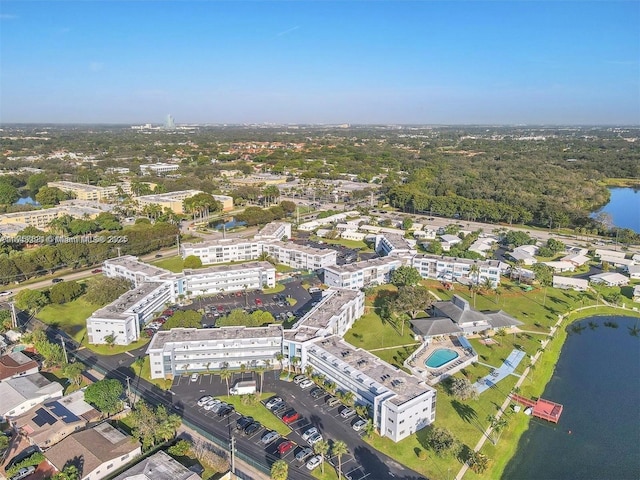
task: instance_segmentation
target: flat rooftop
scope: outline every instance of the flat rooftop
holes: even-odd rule
[[[256,262],[252,262],[233,264],[220,265],[197,269],[187,269],[183,270],[184,275],[188,276],[203,275],[225,272],[231,272],[250,269],[270,269],[275,270],[275,267],[270,263],[266,261],[260,261]]]
[[[105,265],[109,265],[120,266],[132,272],[142,274],[151,277],[159,276],[172,273],[170,271],[142,262],[135,256],[128,255],[109,259],[104,262]]]
[[[394,249],[400,249],[398,250],[407,249],[411,249],[411,246],[405,238],[401,234],[391,233],[386,232],[382,235]]]
[[[391,264],[402,263],[398,257],[378,257],[349,264],[341,265],[334,265],[325,267],[325,269],[340,273],[354,273],[366,268],[372,268],[379,267]]]
[[[257,339],[276,338],[280,340],[284,331],[280,325],[270,325],[266,327],[252,327],[232,326],[228,327],[199,329],[193,328],[175,328],[168,331],[158,331],[153,337],[146,352],[162,350],[174,343],[191,343],[218,342],[222,340],[249,339]]]
[[[159,282],[146,282],[137,287],[127,292],[122,295],[112,303],[94,312],[91,317],[104,317],[125,319],[130,316],[124,313],[127,311],[141,300],[148,296],[155,290],[165,285],[165,283]]]
[[[183,191],[178,191],[155,194],[151,194],[138,197],[136,198],[145,201],[151,201],[166,202],[183,200],[204,192],[197,190],[181,190]]]
[[[285,222],[271,222],[267,224],[258,232],[258,235],[263,236],[274,236],[278,229],[284,226],[286,227],[287,223]]]
[[[367,387],[373,393],[382,394],[386,390],[397,394],[389,401],[396,405],[400,405],[429,391],[434,391],[432,387],[399,369],[393,367],[367,351],[354,347],[337,336],[332,336],[316,340],[314,346],[310,347],[309,351],[314,353],[314,355],[339,368]]]
[[[341,289],[331,289],[326,291],[325,295],[321,301],[295,324],[293,329],[301,326],[320,329],[326,329],[332,317],[336,315],[344,308],[346,308],[346,304],[357,298],[361,292],[353,290]]]
[[[331,255],[336,256],[337,252],[332,249],[322,249],[313,247],[306,245],[302,245],[291,242],[284,242],[276,240],[275,240],[261,242],[265,245],[273,245],[278,247],[282,249],[304,253],[308,255],[321,256]]]

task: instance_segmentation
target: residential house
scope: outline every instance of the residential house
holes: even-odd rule
[[[403,235],[392,233],[384,233],[376,235],[375,247],[375,251],[381,256],[410,254],[415,252],[415,242],[406,240]]]
[[[75,465],[79,471],[79,479],[84,480],[98,480],[111,476],[116,471],[137,457],[141,455],[141,445],[138,441],[116,429],[108,423],[104,422],[90,429],[73,433],[46,451],[45,458],[59,473],[68,465]]]
[[[450,250],[453,246],[462,242],[462,239],[455,235],[447,234],[445,234],[440,236],[442,248],[442,250],[446,252]]]
[[[15,378],[27,375],[38,373],[39,369],[39,366],[37,362],[26,355],[22,352],[15,352],[0,356],[0,381],[1,381],[11,378]]]
[[[579,278],[559,276],[553,276],[553,287],[561,289],[570,289],[578,291],[587,291],[589,284],[588,280]]]
[[[534,245],[524,245],[514,249],[512,252],[507,252],[506,255],[510,257],[513,261],[517,262],[521,261],[523,265],[530,266],[538,262],[535,257],[538,251],[538,247]]]
[[[101,413],[84,401],[84,390],[77,390],[71,394],[55,400],[48,401],[11,420],[13,428],[29,438],[30,443],[38,446],[42,449],[46,449],[57,443],[69,435],[84,428],[90,423],[100,419]]]
[[[640,265],[631,265],[627,267],[627,271],[631,279],[640,279]]]
[[[591,275],[589,278],[590,282],[597,284],[603,284],[607,286],[624,286],[629,284],[629,277],[616,272],[606,272],[601,274]]]
[[[569,272],[573,272],[576,268],[574,264],[570,262],[560,261],[550,261],[546,262],[541,262],[551,268],[557,273]]]
[[[14,378],[10,378],[0,382],[0,418],[13,417],[23,414],[32,408],[50,399],[61,397],[63,392],[63,386],[56,382],[51,382],[39,373],[35,373],[30,375]]]
[[[635,285],[633,291],[633,301],[638,302],[640,302],[640,285]]]
[[[201,480],[200,476],[190,470],[165,452],[161,450],[144,459],[126,470],[122,473],[111,480]]]
[[[571,253],[559,259],[564,262],[569,262],[578,267],[584,265],[590,261],[589,257],[583,254],[577,253]]]

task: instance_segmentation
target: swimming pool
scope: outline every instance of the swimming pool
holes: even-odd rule
[[[438,368],[454,360],[459,356],[457,352],[453,350],[447,349],[437,349],[429,356],[425,362],[425,366],[432,368]]]

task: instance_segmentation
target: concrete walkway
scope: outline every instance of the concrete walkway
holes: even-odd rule
[[[517,349],[514,349],[500,367],[494,369],[494,371],[478,380],[474,385],[479,395],[480,394],[497,384],[501,380],[512,374],[520,378],[520,375],[513,373],[526,354],[525,352]]]

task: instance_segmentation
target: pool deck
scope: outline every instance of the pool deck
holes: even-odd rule
[[[424,343],[404,362],[404,366],[410,370],[415,376],[424,380],[433,385],[461,370],[477,360],[477,355],[475,351],[464,348],[456,337],[447,337],[437,340],[432,340],[428,343]],[[425,365],[426,361],[435,351],[440,349],[447,349],[455,351],[458,355],[458,357],[438,368],[430,368]]]
[[[493,372],[478,380],[474,385],[474,386],[479,394],[492,387],[509,375],[520,376],[514,373],[514,371],[525,356],[526,352],[516,349],[514,349],[500,367],[495,368]]]

